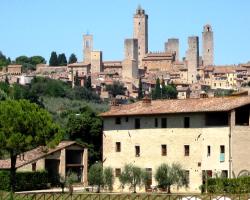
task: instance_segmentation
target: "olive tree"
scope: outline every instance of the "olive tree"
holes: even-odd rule
[[[158,186],[163,189],[167,189],[167,193],[171,193],[171,185],[177,185],[178,187],[183,186],[187,186],[188,184],[188,183],[185,171],[181,166],[181,165],[177,163],[173,163],[171,166],[167,164],[164,163],[159,166],[156,171],[155,178],[158,183]]]
[[[126,185],[128,185],[130,189],[133,189],[133,192],[136,193],[136,190],[137,186],[141,186],[144,185],[146,180],[145,175],[146,174],[145,171],[140,168],[140,167],[132,165],[133,164],[126,164],[119,178],[120,182],[123,188]]]

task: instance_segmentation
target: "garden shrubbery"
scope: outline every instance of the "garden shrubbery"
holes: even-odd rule
[[[250,191],[250,177],[241,177],[237,178],[230,179],[226,178],[212,178],[208,179],[207,186],[207,191],[210,193],[229,193],[234,194],[245,193],[249,193]]]
[[[16,175],[16,186],[15,191],[19,191],[45,189],[48,187],[48,173],[45,171],[39,171],[35,172],[17,172]],[[8,171],[0,171],[0,190],[9,191],[10,191],[11,188],[10,183],[10,172]]]

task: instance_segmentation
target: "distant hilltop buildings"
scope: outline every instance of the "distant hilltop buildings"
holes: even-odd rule
[[[199,36],[191,36],[187,38],[188,46],[185,57],[181,60],[179,52],[180,46],[178,38],[170,38],[164,43],[164,52],[150,52],[148,48],[148,16],[145,10],[139,6],[136,10],[133,16],[133,37],[124,39],[124,60],[103,61],[103,52],[94,49],[94,42],[93,35],[87,34],[83,35],[83,61],[71,64],[61,67],[53,67],[53,74],[51,74],[51,68],[44,64],[37,66],[36,75],[45,75],[54,78],[72,82],[72,87],[74,87],[75,77],[81,78],[81,84],[84,84],[83,78],[91,75],[93,87],[97,87],[102,88],[100,92],[104,92],[103,85],[112,84],[113,80],[123,82],[128,91],[130,96],[137,97],[139,77],[142,79],[144,92],[151,91],[155,84],[157,78],[162,79],[166,84],[171,83],[176,85],[179,93],[178,98],[198,97],[204,92],[202,88],[219,89],[224,89],[239,90],[242,86],[247,84],[250,80],[250,63],[235,65],[218,66],[214,65],[214,39],[212,26],[208,24],[204,25],[202,33],[202,50],[199,49]],[[10,67],[11,74],[20,74],[20,68]],[[193,88],[199,88],[193,96],[189,94]],[[19,72],[14,72],[14,68]]]

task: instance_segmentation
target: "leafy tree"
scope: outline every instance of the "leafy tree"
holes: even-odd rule
[[[175,86],[173,85],[166,85],[168,86],[163,85],[162,88],[162,98],[165,99],[176,99],[177,97],[178,92],[177,91]]]
[[[47,145],[51,146],[59,142],[62,135],[60,130],[58,126],[53,123],[52,119],[47,111],[41,108],[37,104],[30,103],[26,100],[9,100],[5,101],[0,101],[0,146],[1,150],[5,150],[9,154],[11,162],[11,166],[10,170],[11,174],[11,190],[14,191],[15,189],[16,160],[18,155],[35,147],[41,145]]]
[[[114,180],[113,169],[110,167],[106,167],[108,168],[104,168],[103,173],[104,182],[103,180],[104,184],[104,186],[105,186],[110,190],[108,191],[112,191],[113,189]]]
[[[88,180],[90,185],[97,185],[98,187],[97,191],[99,194],[101,186],[104,184],[103,172],[103,168],[101,163],[96,163],[92,165],[89,170],[88,176]]]
[[[119,178],[120,181],[123,187],[126,185],[128,185],[132,190],[133,188],[133,192],[136,193],[136,187],[144,184],[144,180],[145,172],[139,167],[135,166],[131,164],[126,164],[124,167],[124,169],[121,174]]]
[[[0,68],[4,66],[6,66],[10,64],[11,62],[10,58],[7,59],[5,55],[0,51]]]
[[[101,159],[101,155],[102,127],[102,122],[100,118],[93,112],[91,108],[90,108],[86,106],[82,108],[81,108],[79,113],[73,112],[71,113],[68,118],[67,127],[68,127],[67,132],[68,136],[71,140],[75,140],[88,146],[89,152],[89,163],[91,164]]]
[[[65,182],[68,187],[69,187],[69,192],[71,196],[73,193],[73,184],[76,183],[77,183],[78,179],[78,177],[76,173],[71,171],[69,171],[66,176],[66,178]]]
[[[89,101],[100,102],[100,96],[93,91],[85,88],[86,87],[77,86],[79,87],[76,87],[73,89],[74,93],[74,98],[77,99],[84,99]]]
[[[124,84],[118,81],[114,81],[112,85],[106,85],[106,89],[109,93],[110,94],[114,97],[116,97],[118,95],[124,95],[126,90],[126,87],[125,89]]]
[[[15,59],[15,63],[18,64],[22,65],[26,63],[30,63],[30,59],[26,56],[22,55],[24,56],[20,56]]]
[[[58,66],[58,60],[57,53],[54,51],[52,51],[51,56],[49,61],[49,65],[52,66]]]
[[[33,56],[31,57],[30,58],[30,64],[34,65],[41,64],[46,64],[46,61],[44,57],[40,56]]]
[[[143,92],[142,85],[142,81],[140,77],[139,82],[138,95],[138,99],[142,99],[143,97]]]
[[[162,92],[160,83],[160,79],[158,77],[156,81],[156,86],[152,93],[153,100],[154,99],[161,99],[162,96]]]
[[[167,193],[171,193],[171,185],[172,185],[176,184],[178,187],[181,186],[187,186],[188,182],[186,178],[185,171],[186,170],[183,170],[180,164],[178,164],[174,163],[170,166],[166,164],[162,164],[158,167],[156,171],[155,178],[158,183],[160,188],[165,189],[167,189]]]
[[[77,58],[75,54],[72,53],[69,58],[69,64],[76,63],[77,62]]]
[[[66,66],[67,65],[67,61],[66,57],[64,53],[60,54],[58,56],[58,65],[61,66]]]

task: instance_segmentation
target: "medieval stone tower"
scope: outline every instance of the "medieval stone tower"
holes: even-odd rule
[[[165,44],[165,51],[168,52],[175,52],[176,56],[175,55],[175,60],[178,61],[179,59],[179,39],[175,38],[170,38]]]
[[[139,6],[136,11],[135,15],[134,16],[134,38],[138,39],[138,64],[140,68],[142,64],[142,60],[148,52],[148,15],[146,14],[144,9],[143,9]]]
[[[188,49],[186,53],[186,57],[188,70],[188,83],[192,84],[193,83],[197,82],[197,70],[199,63],[199,40],[198,36],[190,36],[192,37],[188,37]]]
[[[93,35],[85,34],[87,35],[83,35],[83,61],[87,63],[90,63],[91,61],[91,53],[93,50]]]
[[[122,73],[122,77],[125,78],[131,78],[129,79],[137,78],[138,72],[138,40],[136,39],[125,39],[124,44],[124,53],[125,55],[122,66],[123,66]]]
[[[213,37],[213,33],[211,25],[208,24],[203,27],[202,37],[203,53],[203,64],[204,66],[213,65],[214,63],[214,46]]]

